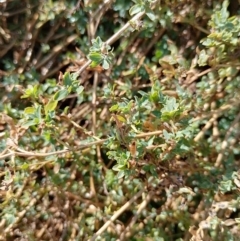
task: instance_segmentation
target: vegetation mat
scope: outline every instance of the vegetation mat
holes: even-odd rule
[[[216,0],[201,1],[193,0],[57,0],[0,0],[0,206],[0,240],[76,241],[74,240],[183,241],[240,240],[240,168],[240,40],[240,10],[238,1]]]

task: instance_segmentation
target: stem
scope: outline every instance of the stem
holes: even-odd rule
[[[121,35],[126,30],[130,27],[131,27],[130,22],[134,22],[138,20],[142,17],[144,16],[145,12],[141,12],[137,14],[129,21],[118,31],[110,38],[106,41],[106,44],[110,45],[114,43]]]
[[[106,41],[106,44],[110,45],[114,43],[119,37],[120,39],[121,34],[130,27],[131,27],[130,22],[134,22],[138,20],[144,16],[145,12],[141,12],[137,14],[130,20],[118,31],[111,37]],[[90,60],[89,60],[76,72],[78,76],[90,65],[92,61]]]

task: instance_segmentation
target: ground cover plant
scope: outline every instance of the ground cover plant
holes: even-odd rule
[[[239,5],[237,1],[151,0],[92,0],[88,1],[72,0],[19,1],[15,0],[1,0],[0,5],[0,157],[0,240],[85,240],[178,241],[239,240],[240,234],[239,198],[240,178],[239,162],[240,158],[240,80],[239,69],[240,47],[239,36],[240,28]]]

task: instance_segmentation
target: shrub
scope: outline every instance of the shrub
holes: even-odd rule
[[[239,125],[240,121],[239,106],[240,89],[239,81],[239,33],[240,23],[238,12],[231,16],[228,1],[153,1],[149,0],[121,1],[62,1],[28,1],[28,3],[16,1],[2,1],[0,5],[4,10],[1,14],[1,71],[2,81],[0,93],[1,125],[0,147],[1,189],[1,240],[193,240],[239,240],[239,190],[240,186],[239,159]]]

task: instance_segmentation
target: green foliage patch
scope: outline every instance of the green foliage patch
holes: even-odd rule
[[[183,241],[216,240],[239,240],[239,207],[240,170],[239,166],[240,148],[239,144],[240,116],[239,36],[240,22],[239,9],[232,14],[233,1],[184,1],[167,0],[101,1],[97,0],[85,1],[0,1],[0,62],[0,153],[0,240],[130,240],[134,241],[147,240]]]

